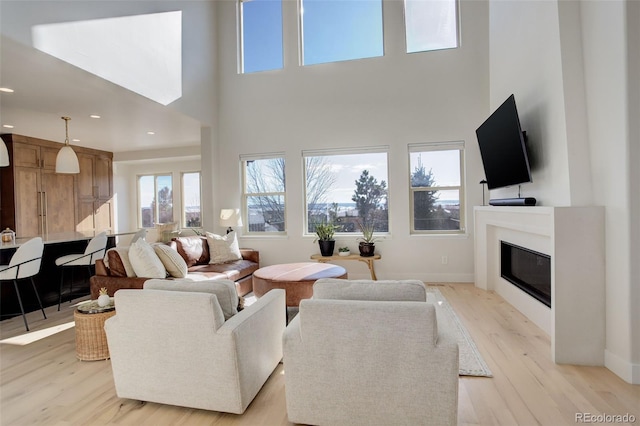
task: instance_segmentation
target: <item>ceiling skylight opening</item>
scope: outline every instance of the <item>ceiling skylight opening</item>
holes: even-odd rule
[[[57,58],[164,105],[168,105],[182,96],[182,11],[61,23],[37,25],[32,28],[34,47]]]

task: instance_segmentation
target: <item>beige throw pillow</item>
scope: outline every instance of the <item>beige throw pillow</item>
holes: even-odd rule
[[[155,244],[153,248],[156,254],[164,266],[169,275],[175,278],[185,278],[187,274],[188,268],[185,261],[176,250],[169,246],[164,244]]]
[[[232,231],[224,236],[217,235],[209,232],[206,233],[207,242],[209,247],[210,260],[209,264],[217,264],[242,259],[237,239],[236,231]]]
[[[140,239],[130,246],[129,253],[129,260],[135,272],[138,277],[157,278],[166,278],[167,274],[164,266],[151,245],[144,240]]]

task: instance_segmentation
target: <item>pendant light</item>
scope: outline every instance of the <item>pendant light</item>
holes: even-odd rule
[[[5,167],[10,165],[8,150],[6,145],[4,141],[0,139],[0,167]]]
[[[57,155],[56,162],[56,167],[55,169],[56,173],[75,174],[79,173],[79,164],[77,156],[69,144],[68,129],[68,122],[70,119],[70,117],[61,117],[65,122],[66,135],[65,142],[65,146],[61,148]]]

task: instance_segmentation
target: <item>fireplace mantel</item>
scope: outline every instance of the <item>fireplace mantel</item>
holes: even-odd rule
[[[552,359],[557,363],[585,365],[604,365],[605,341],[605,295],[604,208],[596,206],[578,207],[488,207],[474,207],[475,235],[475,285],[485,290],[495,291],[549,335],[551,340]],[[501,240],[546,254],[551,257],[551,309],[500,277],[500,244]]]

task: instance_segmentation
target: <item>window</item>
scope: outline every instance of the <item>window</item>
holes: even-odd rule
[[[243,183],[243,222],[246,223],[248,233],[278,234],[286,232],[285,213],[285,160],[283,155],[272,155],[274,156],[250,157],[242,157]]]
[[[382,0],[360,0],[356,1],[348,0],[300,0],[301,4],[300,18],[301,22],[301,42],[303,53],[303,65],[309,65],[330,62],[383,56]]]
[[[202,226],[201,215],[201,172],[186,172],[182,174],[182,223],[185,228],[198,228]]]
[[[465,231],[464,219],[463,190],[463,160],[464,142],[459,142],[442,143],[409,145],[411,206],[411,233],[460,233]]]
[[[138,176],[138,194],[139,216],[139,226],[145,228],[155,227],[155,223],[168,223],[173,222],[173,205],[172,174],[158,174],[156,175],[144,175]]]
[[[358,223],[373,224],[375,232],[388,232],[388,213],[387,186],[388,176],[387,147],[373,149],[326,151],[303,151],[305,174],[306,202],[306,231],[310,234],[315,233],[315,226],[320,223],[330,222],[337,225],[336,233],[360,233]]]
[[[281,69],[283,65],[282,22],[282,0],[240,0],[240,51],[241,73],[249,73],[277,69]]]
[[[457,0],[440,0],[436,1],[414,0],[404,0],[405,12],[405,24],[407,53],[421,52],[441,49],[454,48],[458,46],[457,11]]]

